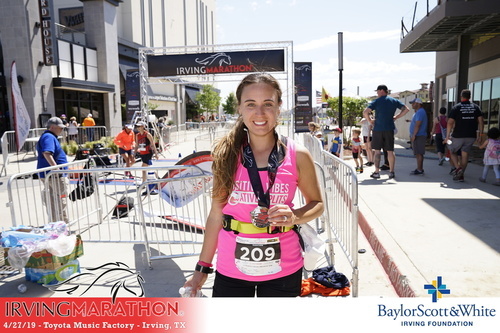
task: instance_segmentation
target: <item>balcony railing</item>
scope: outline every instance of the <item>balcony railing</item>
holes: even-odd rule
[[[416,0],[412,8],[407,11],[404,15],[401,20],[401,40],[423,19],[429,15],[431,11],[441,4],[448,0]]]
[[[59,39],[67,41],[71,43],[78,44],[85,46],[86,44],[86,37],[84,32],[78,31],[60,24],[56,24],[56,37]]]

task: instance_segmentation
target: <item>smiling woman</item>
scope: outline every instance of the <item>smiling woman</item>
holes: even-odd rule
[[[212,261],[216,250],[218,254],[213,292],[213,297],[295,297],[300,295],[303,261],[297,228],[298,224],[306,223],[322,214],[323,204],[312,158],[307,150],[290,139],[278,136],[275,130],[278,122],[282,100],[282,92],[277,80],[269,74],[257,73],[246,76],[236,90],[239,116],[233,129],[217,143],[212,153],[214,181],[211,210],[207,221],[204,243],[194,275],[186,282],[185,287],[192,287],[192,296],[203,286],[208,274],[213,272]],[[296,209],[292,204],[297,188],[305,198],[305,205]]]

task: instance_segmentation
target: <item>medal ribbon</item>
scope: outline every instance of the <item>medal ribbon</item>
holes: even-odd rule
[[[247,140],[243,146],[243,166],[247,169],[251,184],[255,195],[258,200],[258,206],[269,208],[270,206],[270,191],[275,181],[278,167],[281,160],[283,159],[284,155],[283,147],[280,145],[279,150],[277,142],[274,146],[269,156],[267,169],[269,182],[269,186],[266,192],[264,192],[257,166],[256,161],[251,148]]]

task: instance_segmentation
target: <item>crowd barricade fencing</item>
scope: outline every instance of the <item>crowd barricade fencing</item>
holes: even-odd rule
[[[124,168],[84,168],[89,160],[81,160],[63,165],[12,175],[7,183],[10,210],[13,226],[25,226],[40,227],[50,222],[51,206],[43,203],[55,202],[55,210],[64,210],[60,193],[44,191],[44,183],[34,175],[48,170],[45,183],[51,178],[67,176],[66,209],[70,231],[80,235],[85,242],[132,243],[146,243],[148,262],[151,268],[150,258],[156,259],[160,253],[164,257],[178,257],[198,254],[203,241],[204,225],[208,212],[211,175],[196,166],[179,166]],[[90,179],[94,187],[93,192],[69,199],[84,179]],[[155,178],[142,182],[142,172],[155,174]],[[125,172],[130,172],[133,176],[126,175]],[[69,167],[62,171],[60,167]],[[157,188],[156,193],[151,188]]]
[[[352,269],[351,288],[351,293],[353,297],[357,297],[359,288],[358,247],[358,213],[359,209],[358,200],[358,182],[356,173],[354,168],[341,159],[324,150],[320,140],[306,133],[303,137],[304,144],[311,154],[315,162],[318,177],[323,196],[325,210],[320,220],[325,226],[318,225],[317,230],[321,231],[323,227],[326,233],[327,247],[327,258],[331,258],[333,264],[335,262],[334,247],[334,242],[341,249]]]
[[[79,126],[77,129],[77,134],[71,135],[68,134],[69,129],[66,127],[59,137],[59,141],[62,143],[68,143],[73,140],[78,146],[88,141],[99,141],[102,137],[106,137],[108,132],[105,126],[93,126],[89,127]],[[0,171],[0,176],[7,176],[7,166],[9,163],[10,155],[18,153],[15,136],[15,131],[5,131],[0,139],[0,144],[2,152],[2,168]],[[19,152],[25,154],[25,156],[30,153],[36,154],[36,148],[39,138],[46,130],[46,128],[36,128],[28,130],[28,136],[25,141]]]

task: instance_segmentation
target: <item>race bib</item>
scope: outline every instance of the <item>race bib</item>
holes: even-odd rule
[[[146,151],[146,145],[143,143],[139,144],[138,152],[139,151]]]
[[[280,272],[282,269],[280,265],[281,261],[281,251],[279,238],[249,238],[236,236],[235,263],[239,271],[247,275],[256,276],[260,276],[274,274]]]

